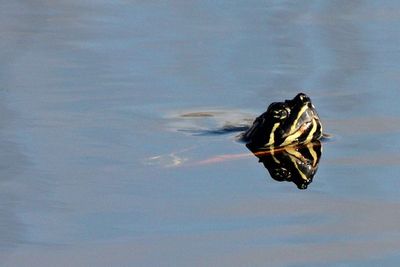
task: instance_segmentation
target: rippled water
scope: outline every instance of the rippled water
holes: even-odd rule
[[[400,4],[395,1],[190,1],[38,1],[3,1],[0,11],[0,158],[0,262],[2,266],[397,266],[400,261],[400,176],[400,114],[400,72]],[[291,98],[301,90],[310,95],[331,138],[323,144],[323,152],[317,173],[307,190],[298,190],[294,183],[273,181],[265,169],[243,144],[235,140],[236,133],[216,134],[208,131],[228,125],[244,124],[263,111],[269,103]],[[212,116],[181,116],[195,112],[211,112]]]

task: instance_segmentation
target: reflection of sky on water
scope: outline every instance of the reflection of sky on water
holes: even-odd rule
[[[71,257],[76,265],[138,262],[150,266],[161,261],[186,265],[194,260],[205,265],[218,262],[219,266],[246,263],[261,265],[267,260],[277,265],[298,264],[351,263],[360,266],[398,262],[395,249],[399,244],[398,188],[399,108],[398,72],[400,7],[393,1],[345,1],[314,1],[267,3],[256,1],[238,3],[205,1],[141,2],[92,3],[87,1],[51,2],[40,0],[33,4],[12,1],[3,5],[0,18],[0,31],[5,38],[0,44],[1,131],[0,136],[1,157],[0,247],[10,266],[26,265],[33,253],[42,267]],[[325,144],[318,172],[308,190],[302,193],[292,186],[272,182],[253,156],[214,164],[165,169],[142,163],[149,157],[183,151],[179,156],[196,162],[218,155],[246,153],[246,148],[231,136],[197,136],[171,131],[167,114],[183,110],[227,110],[231,112],[258,114],[271,102],[293,97],[302,87],[310,95],[333,138]],[[164,251],[155,257],[147,256],[156,251]],[[292,255],[283,254],[290,248]],[[7,254],[11,248],[14,256]]]

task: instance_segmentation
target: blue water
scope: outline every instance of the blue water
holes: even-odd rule
[[[400,164],[400,107],[397,102],[400,97],[400,4],[395,1],[167,1],[3,1],[0,11],[0,219],[0,266],[398,266],[400,241]],[[312,98],[326,130],[332,136],[325,144],[317,173],[307,190],[298,190],[293,183],[272,181],[265,169],[243,144],[235,140],[235,133],[221,135],[192,133],[217,128],[226,121],[239,122],[262,113],[269,103],[291,98],[301,90]],[[220,115],[208,118],[185,118],[178,115],[197,111],[212,111]],[[224,154],[225,160],[217,162],[213,159]]]

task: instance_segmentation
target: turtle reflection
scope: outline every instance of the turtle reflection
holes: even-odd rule
[[[318,167],[319,160],[321,156],[322,148],[321,142],[317,140],[311,143],[299,146],[290,146],[268,150],[255,149],[248,145],[247,146],[253,153],[253,154],[259,158],[259,162],[262,162],[274,180],[279,181],[286,181],[295,183],[299,189],[306,189],[307,187],[312,181]]]

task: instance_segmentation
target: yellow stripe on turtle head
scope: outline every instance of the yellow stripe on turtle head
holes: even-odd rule
[[[275,130],[279,127],[280,123],[278,122],[276,123],[274,123],[273,127],[270,133],[268,141],[266,145],[266,146],[270,146],[274,144],[275,140]]]

